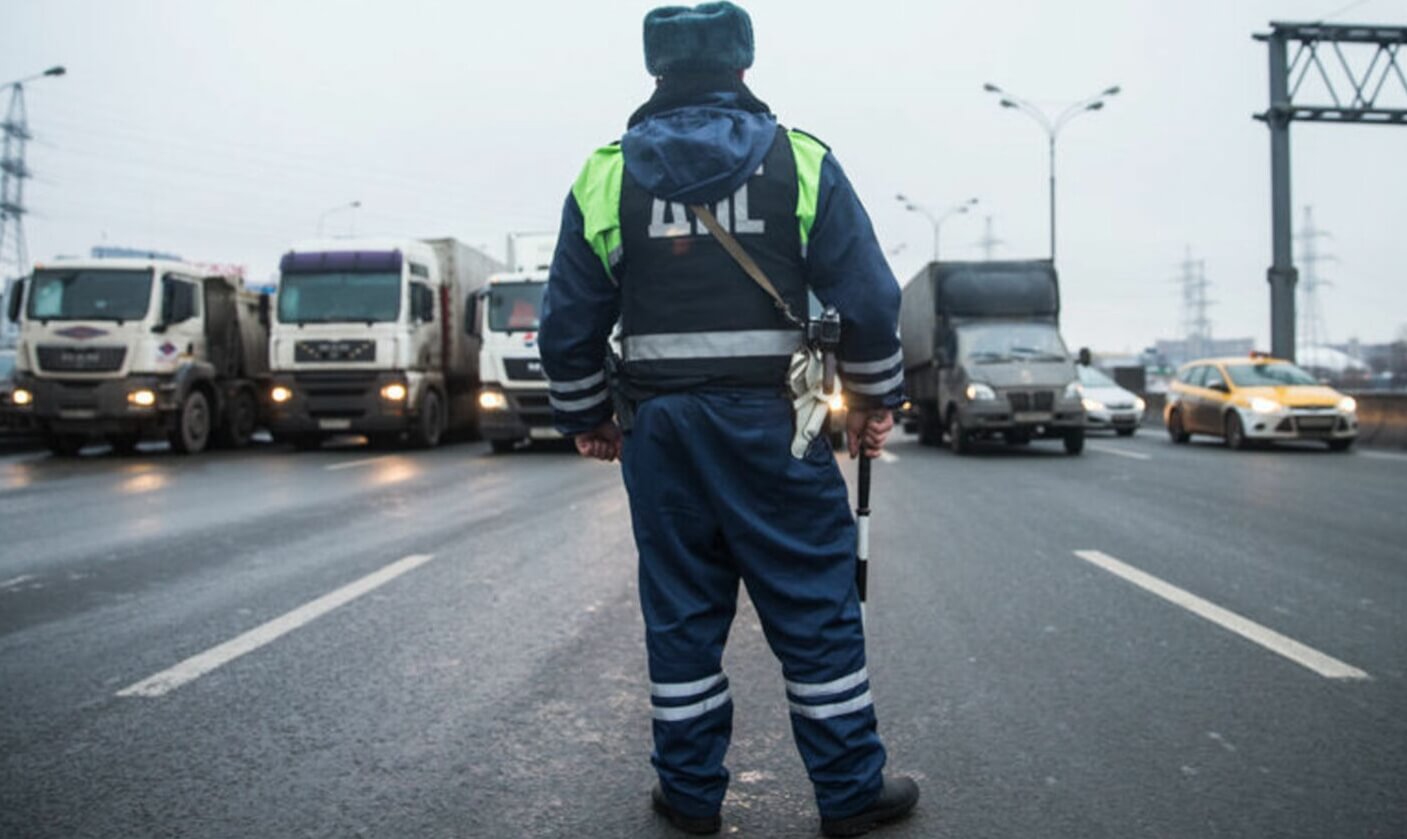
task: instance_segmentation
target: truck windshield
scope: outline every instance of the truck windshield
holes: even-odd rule
[[[27,309],[27,317],[32,320],[86,320],[119,321],[139,320],[146,315],[150,305],[153,272],[149,270],[40,269],[34,273]]]
[[[494,331],[536,331],[539,327],[540,308],[544,287],[543,283],[506,283],[492,286],[489,294],[488,317],[488,327]]]
[[[1314,385],[1319,384],[1314,377],[1302,369],[1288,362],[1264,364],[1226,364],[1227,373],[1237,387],[1273,387],[1295,385]]]
[[[1000,323],[996,324],[974,324],[961,327],[960,350],[964,361],[980,364],[1020,361],[1063,361],[1069,358],[1068,353],[1055,327],[1047,324],[1021,323]]]
[[[399,273],[364,273],[331,272],[286,274],[281,277],[278,292],[278,317],[282,323],[389,322],[398,320],[401,303],[401,277]]]

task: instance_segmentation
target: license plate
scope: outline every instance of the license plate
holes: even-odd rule
[[[554,429],[550,428],[533,428],[529,430],[529,435],[531,439],[544,440],[560,439],[561,435]]]
[[[87,419],[93,419],[97,417],[97,411],[93,409],[60,409],[59,413],[60,419],[74,419],[78,420]]]
[[[1020,423],[1030,423],[1047,422],[1051,420],[1053,416],[1050,412],[1017,412],[1013,414],[1013,421]]]
[[[342,419],[334,418],[332,419],[320,419],[318,424],[321,430],[346,430],[351,428],[351,419]]]

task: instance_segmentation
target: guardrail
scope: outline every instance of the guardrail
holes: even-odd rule
[[[1365,391],[1349,393],[1358,401],[1358,415],[1360,430],[1358,445],[1376,448],[1400,449],[1407,450],[1407,393],[1387,393]],[[1147,406],[1143,424],[1162,428],[1165,394],[1147,394],[1145,398]]]

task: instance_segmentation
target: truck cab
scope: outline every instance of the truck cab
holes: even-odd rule
[[[548,383],[542,369],[537,344],[537,333],[543,296],[548,278],[546,270],[493,275],[481,293],[476,316],[476,330],[482,342],[480,357],[479,431],[497,453],[508,452],[524,440],[560,439],[561,435],[553,428]]]
[[[10,316],[21,324],[11,409],[23,412],[56,454],[73,455],[91,439],[104,436],[117,450],[130,450],[143,438],[164,434],[179,453],[200,452],[212,441],[233,445],[245,444],[261,418],[258,383],[267,372],[267,298],[245,290],[240,277],[215,274],[198,265],[166,260],[132,259],[72,259],[38,265],[12,300]]]

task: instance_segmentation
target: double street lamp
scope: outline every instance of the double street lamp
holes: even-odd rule
[[[974,197],[950,207],[940,214],[936,215],[925,207],[912,201],[902,194],[896,194],[896,200],[903,204],[908,211],[920,213],[928,219],[933,229],[933,261],[938,262],[941,227],[944,221],[956,214],[965,214],[978,203],[978,199]]]
[[[1081,114],[1099,110],[1105,106],[1106,100],[1120,92],[1120,86],[1111,86],[1098,94],[1070,105],[1052,119],[1042,110],[1028,101],[1015,96],[989,82],[982,87],[985,91],[1000,96],[1000,106],[1014,109],[1029,116],[1041,126],[1048,138],[1049,164],[1049,201],[1050,257],[1053,263],[1056,252],[1056,158],[1055,153],[1056,141],[1062,128],[1070,121]]]

